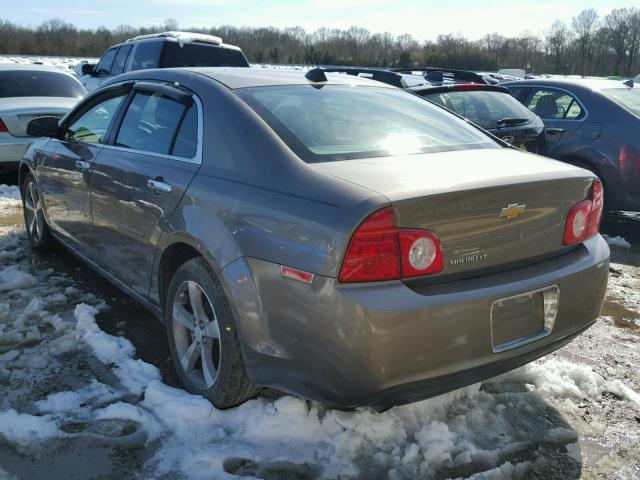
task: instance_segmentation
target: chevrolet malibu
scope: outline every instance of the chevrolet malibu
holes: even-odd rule
[[[238,405],[267,386],[340,408],[367,406],[379,409],[423,399],[505,372],[557,349],[591,326],[600,313],[608,276],[609,249],[598,233],[603,201],[602,183],[589,171],[507,147],[455,115],[412,94],[362,78],[329,74],[318,68],[305,72],[224,68],[189,68],[138,71],[115,77],[86,98],[60,122],[45,116],[29,123],[30,134],[45,137],[32,143],[19,170],[28,238],[36,250],[47,251],[56,240],[148,308],[164,322],[176,370],[186,389],[210,399],[219,409]]]

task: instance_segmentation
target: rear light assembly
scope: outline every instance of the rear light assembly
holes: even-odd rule
[[[363,221],[353,235],[343,261],[338,281],[345,283],[386,281],[432,274],[442,271],[443,265],[440,242],[437,235],[429,230],[415,229],[400,229],[396,227],[392,207],[386,207],[372,214]]]
[[[8,130],[6,126],[2,120],[0,118],[0,133],[8,132]]]
[[[563,245],[572,245],[583,241],[597,234],[599,230],[603,211],[604,200],[602,183],[599,179],[595,179],[592,185],[589,199],[581,201],[572,207],[568,213],[563,240]]]

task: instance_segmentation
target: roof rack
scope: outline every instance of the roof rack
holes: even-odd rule
[[[321,69],[325,72],[334,73],[345,73],[354,76],[360,76],[401,88],[405,88],[407,87],[406,83],[400,74],[392,71],[372,68],[348,67],[324,67]]]
[[[448,80],[472,82],[486,84],[487,82],[483,76],[474,72],[465,70],[430,67],[410,67],[408,68],[395,68],[389,69],[393,72],[406,73],[422,72],[426,80],[433,81],[439,81]],[[441,73],[441,80],[438,80],[438,73]],[[429,78],[427,77],[431,74]]]
[[[176,38],[181,44],[184,43],[197,42],[210,43],[216,45],[220,45],[223,43],[221,38],[216,36],[197,33],[177,31],[169,31],[165,32],[141,35],[125,40],[128,42],[147,39],[158,38]]]

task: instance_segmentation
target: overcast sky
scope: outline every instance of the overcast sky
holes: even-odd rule
[[[542,33],[557,19],[569,22],[574,15],[586,8],[595,8],[602,16],[612,9],[631,6],[629,0],[567,0],[563,1],[551,0],[510,1],[500,0],[426,0],[420,1],[398,0],[310,0],[306,1],[284,0],[245,0],[241,1],[221,0],[61,0],[3,0],[0,18],[25,25],[35,26],[48,19],[57,17],[81,27],[114,27],[121,24],[144,26],[161,24],[167,18],[176,19],[181,28],[216,26],[226,24],[237,26],[300,26],[310,31],[319,27],[344,28],[355,25],[367,28],[373,33],[387,31],[394,34],[409,33],[419,40],[433,39],[440,33],[459,33],[471,39],[477,39],[490,32],[498,32],[504,35],[516,35],[526,30],[535,33]]]

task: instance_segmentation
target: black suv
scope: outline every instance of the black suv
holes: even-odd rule
[[[248,67],[249,63],[240,48],[232,45],[224,44],[221,38],[214,36],[195,33],[171,31],[167,32],[138,36],[116,45],[107,50],[96,65],[87,63],[80,65],[81,82],[88,91],[92,91],[109,78],[128,71],[155,68],[221,66],[232,67]]]

